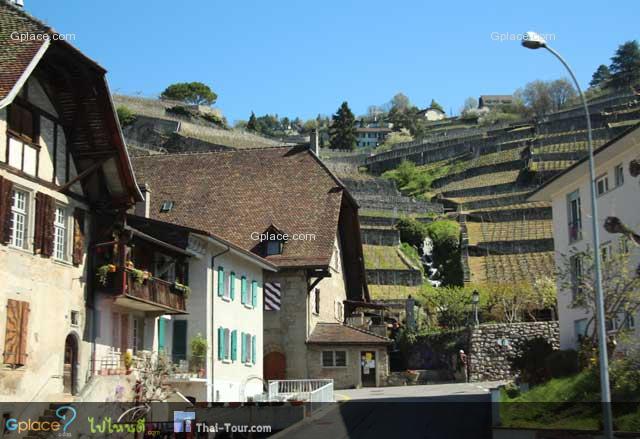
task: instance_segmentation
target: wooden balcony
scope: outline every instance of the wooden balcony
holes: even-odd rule
[[[174,284],[154,277],[151,277],[140,282],[132,270],[126,269],[121,269],[112,273],[105,289],[117,293],[115,303],[121,306],[141,311],[162,314],[186,314],[186,299],[184,293],[175,289]]]

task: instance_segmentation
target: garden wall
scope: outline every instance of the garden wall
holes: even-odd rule
[[[555,349],[559,349],[559,324],[556,320],[551,322],[528,322],[508,324],[490,324],[482,325],[472,330],[469,345],[470,373],[470,381],[483,381],[508,379],[512,377],[510,358],[518,354],[520,346],[527,340],[542,337],[549,341]]]

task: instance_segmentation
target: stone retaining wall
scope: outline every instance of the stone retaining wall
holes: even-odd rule
[[[362,227],[361,230],[362,244],[389,246],[396,246],[400,245],[400,233],[397,229],[392,229],[370,228]]]
[[[418,270],[398,270],[376,269],[366,269],[366,275],[367,283],[375,285],[394,285],[417,286],[422,284],[422,273]]]
[[[528,322],[508,324],[485,324],[473,329],[471,333],[469,348],[470,381],[502,380],[511,378],[513,374],[511,367],[510,358],[518,354],[521,344],[528,340],[540,337],[547,339],[555,349],[559,349],[559,324],[556,320],[551,322]]]

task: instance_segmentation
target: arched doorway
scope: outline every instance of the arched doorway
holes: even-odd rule
[[[286,378],[286,358],[284,354],[280,352],[271,352],[264,357],[264,368],[263,372],[265,380],[282,380]]]
[[[77,372],[78,354],[78,346],[77,339],[73,334],[69,334],[66,338],[65,342],[63,376],[63,389],[64,393],[75,395],[76,393]]]

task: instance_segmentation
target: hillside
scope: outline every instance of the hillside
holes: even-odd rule
[[[445,212],[456,216],[462,225],[463,265],[467,282],[530,282],[544,276],[551,276],[554,269],[551,209],[549,204],[527,202],[529,194],[547,180],[568,167],[587,153],[585,119],[582,110],[572,108],[541,119],[485,128],[484,133],[472,128],[466,133],[459,130],[446,138],[432,137],[368,157],[364,161],[370,172],[379,175],[397,168],[404,160],[417,164],[417,178],[431,183],[420,195],[415,193],[415,183],[400,189],[405,193],[410,187],[414,196],[443,204]],[[602,145],[640,122],[640,100],[635,96],[617,96],[593,102],[590,106],[595,148]]]

